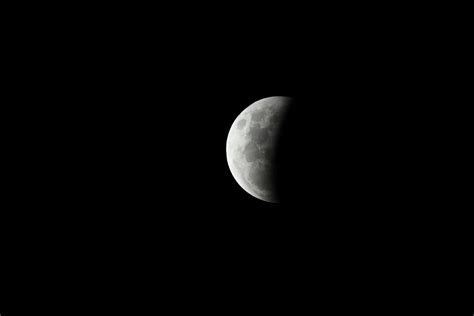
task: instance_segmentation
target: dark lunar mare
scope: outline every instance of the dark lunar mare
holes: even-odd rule
[[[288,122],[289,114],[296,101],[292,98],[286,98],[284,106],[285,107],[274,110],[269,117],[269,125],[264,133],[258,134],[256,136],[256,140],[267,144],[260,153],[264,161],[269,161],[265,168],[263,178],[268,189],[272,191],[278,201],[281,202],[281,197],[279,187],[280,168],[281,160],[279,156],[282,154],[282,138],[284,134],[285,127]],[[270,137],[272,140],[269,144],[266,137]]]
[[[237,128],[240,130],[244,128],[246,124],[246,120],[245,119],[241,119],[237,124]]]
[[[266,112],[262,110],[253,114],[258,114],[252,116],[251,126],[248,134],[249,142],[244,149],[244,155],[247,161],[254,163],[250,171],[250,181],[260,189],[264,191],[274,192],[274,168],[273,153],[275,149],[275,145],[276,139],[270,139],[270,135],[274,130],[278,128],[277,124],[271,124],[263,129],[259,124]]]
[[[265,197],[274,201],[279,201],[277,190],[277,175],[278,169],[276,157],[280,141],[281,128],[286,118],[286,114],[291,104],[291,99],[286,99],[282,100],[277,100],[274,102],[285,102],[272,107],[272,105],[267,106],[252,113],[251,116],[249,131],[247,135],[249,142],[245,147],[243,153],[246,161],[253,164],[250,169],[249,177],[249,181],[258,188],[264,192],[268,192],[272,196]]]

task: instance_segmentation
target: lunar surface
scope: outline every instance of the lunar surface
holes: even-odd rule
[[[253,196],[264,201],[276,203],[279,201],[275,185],[275,154],[278,144],[279,134],[286,112],[292,99],[288,97],[275,96],[262,99],[252,104],[240,113],[232,125],[228,135],[226,146],[227,161],[231,172],[238,184],[247,192]]]

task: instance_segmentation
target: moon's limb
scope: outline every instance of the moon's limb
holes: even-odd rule
[[[275,175],[274,155],[277,144],[278,133],[288,105],[291,98],[285,97],[270,97],[258,101],[252,104],[241,113],[236,119],[232,125],[227,139],[226,150],[228,164],[232,174],[240,186],[247,192],[253,196],[268,202],[278,202],[278,197],[275,188],[275,183],[274,179]]]

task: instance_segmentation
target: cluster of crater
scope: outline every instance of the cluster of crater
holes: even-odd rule
[[[250,106],[240,114],[229,134],[228,149],[231,159],[231,168],[237,181],[247,191],[253,195],[267,201],[277,201],[275,189],[275,154],[279,139],[279,135],[282,121],[285,115],[285,110],[289,102],[289,98],[283,97],[272,97],[258,101]]]

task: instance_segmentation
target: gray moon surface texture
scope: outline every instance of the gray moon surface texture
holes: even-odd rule
[[[251,195],[266,202],[278,203],[279,200],[275,182],[275,152],[278,145],[279,133],[288,108],[292,99],[289,97],[277,96],[273,96],[256,101],[239,114],[231,126],[227,139],[226,146],[226,153],[228,165],[233,176],[239,185],[247,192]]]

